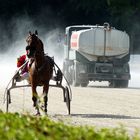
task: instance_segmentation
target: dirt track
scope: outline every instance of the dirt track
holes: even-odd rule
[[[58,89],[50,88],[49,96],[48,109],[48,115],[54,119],[57,120],[61,120],[71,124],[78,125],[95,125],[98,127],[115,127],[120,125],[118,124],[123,124],[130,132],[134,132],[135,129],[138,128],[140,129],[140,89],[134,88],[122,89],[118,89],[108,88],[105,86],[99,87],[101,86],[95,86],[91,85],[87,88],[72,88],[73,96],[71,104],[71,114],[69,117],[67,114],[67,110],[66,105],[63,101],[63,95],[61,89]],[[34,111],[32,104],[31,97],[31,93],[30,89],[24,88],[20,88],[22,89],[16,89],[11,91],[12,103],[9,109],[13,112],[28,112],[33,113]],[[4,89],[1,89],[1,101],[3,101],[3,95]],[[4,111],[5,109],[5,103],[4,106],[1,102],[0,106]]]

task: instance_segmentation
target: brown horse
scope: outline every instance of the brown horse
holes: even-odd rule
[[[43,90],[44,106],[44,110],[46,114],[47,112],[47,106],[48,98],[49,82],[52,77],[53,71],[53,66],[52,62],[49,57],[48,57],[44,55],[44,51],[43,42],[39,39],[37,35],[37,31],[34,33],[36,34],[29,32],[29,35],[26,40],[27,44],[28,44],[26,48],[27,54],[31,61],[29,68],[29,77],[31,85],[32,91],[32,95],[33,105],[37,110],[37,114],[41,114],[40,113],[38,105],[38,98],[37,89],[36,91],[37,86],[43,86]]]

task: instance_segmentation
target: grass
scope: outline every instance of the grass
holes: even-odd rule
[[[82,126],[74,126],[66,125],[62,122],[55,122],[51,120],[47,117],[37,117],[28,115],[24,115],[16,113],[6,113],[0,112],[0,140],[140,140],[140,136],[136,133],[132,136],[130,137],[126,131],[123,126],[121,126],[117,128],[112,129],[106,128],[98,129],[97,131],[96,127]]]

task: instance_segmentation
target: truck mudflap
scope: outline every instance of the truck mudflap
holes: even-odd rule
[[[97,81],[95,80],[99,81],[103,81],[118,80],[130,80],[131,77],[129,73],[121,74],[111,74],[105,73],[107,74],[103,73],[95,73],[97,74],[93,73],[80,73],[79,75],[79,79],[82,81],[88,80],[91,81]]]

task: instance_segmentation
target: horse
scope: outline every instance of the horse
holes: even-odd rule
[[[28,58],[30,59],[31,63],[29,65],[29,80],[31,85],[32,93],[32,97],[33,105],[37,110],[37,115],[41,114],[40,113],[38,103],[39,99],[37,91],[37,86],[43,86],[43,94],[44,108],[44,112],[47,113],[47,107],[48,97],[49,85],[49,81],[51,80],[53,73],[53,68],[54,64],[50,58],[51,57],[45,56],[44,51],[44,47],[43,42],[39,39],[37,31],[34,32],[36,33],[33,33],[29,32],[29,34],[26,40],[27,44],[26,49]]]

